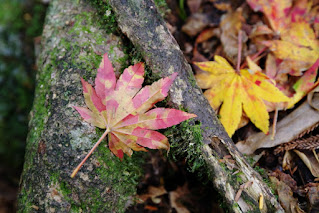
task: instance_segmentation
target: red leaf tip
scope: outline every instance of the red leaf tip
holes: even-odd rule
[[[87,89],[86,86],[88,83],[82,78],[81,77],[81,81],[83,88],[83,92],[86,93],[89,91]]]

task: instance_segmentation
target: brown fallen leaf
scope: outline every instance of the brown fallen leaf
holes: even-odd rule
[[[188,186],[189,185],[185,184],[181,187],[180,186],[174,191],[169,192],[169,197],[171,205],[175,209],[177,213],[190,213],[190,212],[181,202],[181,198],[186,195],[190,193],[189,189],[188,191]]]
[[[283,169],[287,171],[288,169],[290,172],[290,174],[294,174],[295,170],[296,172],[297,166],[296,167],[295,162],[296,154],[291,151],[286,151],[284,155],[282,165]]]
[[[309,208],[309,212],[319,212],[319,183],[310,183],[306,185],[307,195],[308,202],[310,206]]]
[[[238,48],[238,34],[242,27],[242,23],[243,23],[245,19],[242,15],[242,8],[238,8],[237,10],[233,12],[231,11],[226,14],[222,16],[220,25],[221,33],[221,42],[223,46],[223,48],[227,58],[228,59],[234,64],[238,63],[237,62]],[[242,45],[243,54],[241,55],[245,56],[246,54],[247,49],[246,42],[248,40],[248,36],[244,33],[243,34],[242,39],[243,47]]]
[[[277,191],[279,201],[281,205],[284,209],[286,213],[304,213],[304,211],[299,207],[297,199],[293,197],[293,193],[290,187],[282,181],[279,181],[276,177],[272,176],[269,177],[269,178],[271,182],[275,185],[276,193]]]
[[[158,204],[161,200],[156,198],[167,193],[166,188],[165,190],[164,186],[154,187],[156,186],[149,186],[146,194],[138,195],[139,202],[145,202],[148,198],[152,199],[153,203],[154,203]]]
[[[198,13],[194,13],[194,14],[187,18],[186,22],[183,26],[182,29],[182,31],[191,37],[194,37],[210,24],[210,20],[207,14]]]
[[[225,11],[229,11],[233,8],[231,8],[231,4],[228,2],[222,1],[218,1],[220,2],[214,2],[214,8],[215,6],[218,10]]]
[[[270,174],[270,176],[274,176],[275,177],[279,180],[283,182],[289,186],[293,192],[296,192],[297,190],[297,182],[292,178],[290,174],[287,174],[283,172],[278,169],[276,170]]]

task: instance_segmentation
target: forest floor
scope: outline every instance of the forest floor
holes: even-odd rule
[[[0,64],[0,84],[1,88],[0,99],[0,213],[15,212],[16,195],[18,190],[19,178],[23,163],[25,141],[27,134],[28,114],[32,105],[33,93],[36,69],[35,64],[35,48],[42,30],[47,4],[34,0],[26,3],[16,0],[5,0],[0,3]],[[254,43],[257,38],[252,39],[252,33],[258,23],[271,23],[262,12],[254,12],[245,1],[183,0],[176,1],[172,0],[163,1],[157,0],[157,5],[167,21],[167,25],[179,44],[185,56],[194,69],[194,75],[202,72],[193,62],[213,61],[216,54],[227,58],[235,66],[237,61],[238,49],[238,35],[239,29],[244,31],[242,53],[242,59],[249,55],[259,59],[258,65],[265,71],[269,50],[260,47]],[[222,200],[211,184],[198,174],[193,173],[187,169],[187,159],[175,160],[168,158],[164,152],[151,151],[145,166],[145,175],[139,184],[137,198],[138,204],[130,207],[126,212],[177,212],[181,213],[194,212],[226,212]],[[282,144],[269,148],[255,147],[257,151],[248,159],[269,185],[274,187],[273,192],[284,198],[279,201],[291,212],[319,212],[318,162],[318,158],[311,158],[311,153],[317,156],[318,146],[311,146],[311,149],[304,151],[306,157],[302,157],[297,148],[290,149],[291,144],[286,146]],[[244,115],[242,127],[236,131],[232,138],[236,142],[245,140],[253,135],[258,134],[258,129]],[[285,118],[305,100],[305,97],[293,108],[287,111],[278,111],[270,112],[270,124],[276,123]],[[319,120],[308,128],[301,138],[295,138],[293,142],[297,140],[309,143],[318,133],[317,124]],[[291,85],[295,83],[300,76],[291,76],[274,80],[280,82],[287,78],[285,83]],[[271,29],[265,28],[258,32],[268,39],[277,39],[269,35]],[[233,162],[229,159],[225,159],[225,164],[231,167]],[[318,2],[313,1],[311,8],[319,7]],[[317,40],[319,34],[314,26]]]
[[[309,124],[304,123],[308,118],[303,111],[312,111],[311,116],[318,114],[315,109],[305,107],[311,105],[316,109],[317,103],[316,94],[309,92],[318,85],[317,75],[319,51],[317,13],[318,15],[319,1],[302,1],[298,2],[288,1],[287,5],[276,3],[272,5],[272,10],[278,13],[274,18],[265,12],[268,5],[267,1],[243,1],[192,0],[180,1],[168,0],[160,8],[160,0],[156,3],[165,16],[168,27],[180,46],[186,58],[193,68],[194,74],[198,77],[203,71],[194,62],[214,61],[216,55],[223,56],[238,72],[247,66],[246,57],[250,57],[267,77],[277,83],[276,87],[287,96],[294,100],[295,107],[288,107],[284,104],[273,104],[266,102],[269,117],[270,129],[268,134],[261,133],[249,119],[248,112],[244,113],[236,131],[232,136],[233,142],[241,144],[248,140],[260,140],[264,143],[253,144],[246,150],[238,148],[245,153],[250,154],[247,158],[256,171],[260,173],[266,183],[270,186],[284,208],[286,212],[319,212],[319,192],[318,127],[319,119],[314,119],[313,123]],[[187,170],[184,161],[174,162],[161,155],[152,155],[144,180],[140,183],[139,196],[145,202],[131,208],[129,212],[143,211],[156,212],[225,212],[223,203],[218,194],[211,189],[211,185],[203,180],[199,184],[198,177]],[[313,34],[312,58],[305,69],[306,62],[289,53],[281,55],[266,44],[284,41],[285,30],[292,30],[288,33],[297,35],[295,25],[302,26],[301,35],[309,29],[309,34]],[[204,92],[209,100],[214,104],[205,84],[198,81],[199,86],[205,85]],[[231,159],[223,159],[228,167],[232,169],[234,165]],[[297,83],[312,85],[307,89],[298,89]],[[298,112],[302,115],[299,123],[292,119]],[[296,100],[296,94],[302,91],[304,95]],[[302,52],[304,47],[298,43],[298,51]],[[279,48],[288,48],[292,52],[294,47],[279,46]],[[216,113],[220,113],[221,107],[215,106]],[[281,38],[276,34],[275,30],[282,32]],[[275,24],[280,25],[287,29],[276,28]],[[256,13],[252,9],[257,2],[261,5],[255,6]],[[242,55],[240,62],[238,66],[238,55]],[[248,69],[255,69],[248,62]],[[242,45],[238,40],[241,33]],[[304,96],[308,93],[308,103]],[[203,78],[197,77],[199,81],[204,81]],[[214,75],[206,75],[205,78],[209,78]],[[310,19],[304,19],[301,15]],[[286,15],[289,8],[290,13]]]

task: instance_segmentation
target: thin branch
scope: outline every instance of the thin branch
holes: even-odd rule
[[[276,105],[275,112],[273,120],[272,133],[271,140],[274,140],[276,133],[276,128],[278,116],[278,108],[276,103]]]

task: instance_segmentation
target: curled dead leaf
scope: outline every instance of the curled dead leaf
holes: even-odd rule
[[[316,152],[314,152],[307,150],[294,150],[294,152],[298,155],[308,168],[314,177],[319,177],[319,162],[318,157]]]
[[[317,110],[318,112],[319,110],[319,103],[316,103],[318,104],[313,103],[313,100],[314,96],[318,96],[319,94],[317,94],[319,91],[319,86],[318,86],[310,92],[308,93],[307,98],[308,103],[312,108]]]

